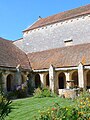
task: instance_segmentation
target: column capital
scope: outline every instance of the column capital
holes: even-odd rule
[[[81,62],[79,62],[78,67],[83,67],[83,63]]]
[[[51,63],[49,69],[55,69],[53,65]]]

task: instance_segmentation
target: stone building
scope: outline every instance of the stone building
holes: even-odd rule
[[[20,39],[13,42],[0,38],[0,71],[3,72],[3,76],[4,86],[5,91],[9,91],[13,90],[16,85],[19,85],[24,83],[27,79],[27,77],[32,81],[32,85],[36,88],[39,86],[43,87],[45,86],[49,86],[53,93],[54,92],[61,93],[63,89],[64,90],[73,87],[85,88],[90,89],[90,55],[89,57],[90,51],[90,4],[85,6],[84,6],[71,10],[56,14],[52,16],[50,16],[46,18],[42,18],[38,19],[35,23],[23,31],[23,38],[20,38]]]

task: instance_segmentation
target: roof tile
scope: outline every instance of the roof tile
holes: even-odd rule
[[[26,54],[13,44],[13,41],[6,40],[0,37],[0,66],[5,67],[15,67],[19,64],[20,64],[22,68],[26,69],[30,69],[30,68],[27,56],[26,55]]]
[[[60,48],[53,49],[40,52],[30,53],[28,55],[32,68],[33,69],[42,69],[49,68],[50,64],[54,65],[54,67],[65,67],[76,66],[80,63],[78,62],[82,62],[85,65],[89,65],[90,63],[90,55],[89,57],[90,51],[90,43],[86,43],[88,44],[84,44],[71,46]]]

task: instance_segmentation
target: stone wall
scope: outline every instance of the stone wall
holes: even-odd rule
[[[55,48],[64,47],[66,42],[66,41],[71,40],[72,40],[72,45],[86,43],[90,43],[90,31],[89,33],[90,29],[90,17],[88,14],[87,16],[83,16],[76,18],[68,20],[61,22],[46,26],[36,29],[32,30],[27,33],[27,32],[24,33],[23,38],[23,39],[19,41],[15,41],[14,44],[27,53],[32,52],[42,51],[45,50]]]

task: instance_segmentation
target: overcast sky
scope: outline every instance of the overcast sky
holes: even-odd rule
[[[0,0],[0,37],[2,37],[11,40],[15,40],[21,38],[23,36],[22,31],[25,29],[38,19],[38,16],[41,16],[42,18],[56,14],[60,12],[68,10],[82,6],[89,4],[90,4],[90,0]]]

